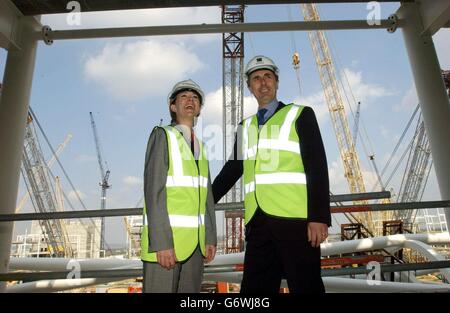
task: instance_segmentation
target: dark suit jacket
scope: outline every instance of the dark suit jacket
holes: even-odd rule
[[[275,217],[270,217],[259,209],[251,221],[246,227],[249,228],[255,218],[262,219],[269,221],[275,233],[283,234],[290,236],[298,230],[298,226],[306,226],[306,222],[317,222],[324,223],[331,227],[329,187],[329,182],[326,155],[317,121],[313,110],[309,107],[305,107],[296,122],[296,128],[300,143],[300,150],[306,176],[307,183],[308,203],[308,216],[307,220],[301,219],[290,219]],[[235,141],[233,153],[220,172],[212,185],[215,204],[227,193],[243,174],[243,162],[241,152],[241,141],[238,135]],[[281,102],[279,102],[276,112],[286,105]]]

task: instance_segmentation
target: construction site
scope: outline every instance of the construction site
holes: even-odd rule
[[[441,69],[431,37],[441,29],[450,27],[450,1],[379,1],[399,5],[398,10],[376,24],[369,24],[363,17],[359,20],[328,20],[321,15],[321,8],[331,2],[337,7],[348,5],[343,1],[209,1],[207,6],[219,8],[221,24],[171,25],[117,28],[54,29],[41,23],[37,16],[67,13],[67,1],[38,1],[0,0],[0,46],[8,53],[0,93],[0,145],[5,153],[0,162],[0,234],[1,238],[0,291],[7,292],[137,293],[142,291],[142,265],[140,253],[144,197],[141,193],[135,206],[110,201],[115,170],[107,161],[113,158],[107,145],[116,143],[111,139],[105,144],[106,127],[96,109],[80,113],[84,119],[82,127],[90,131],[86,137],[95,167],[86,167],[86,176],[96,177],[97,181],[83,188],[85,196],[73,182],[72,165],[64,162],[64,152],[71,146],[71,133],[56,147],[45,117],[37,114],[30,100],[31,86],[38,42],[49,50],[61,40],[119,38],[145,36],[219,34],[221,38],[222,69],[217,74],[221,83],[220,103],[222,148],[221,165],[230,157],[238,124],[246,117],[244,65],[251,55],[252,34],[258,32],[290,33],[290,69],[295,78],[296,93],[301,94],[305,88],[303,75],[303,50],[309,49],[315,63],[309,65],[318,75],[323,100],[342,173],[342,190],[329,190],[333,229],[321,248],[322,277],[327,292],[450,292],[450,147],[450,69]],[[387,35],[402,31],[418,98],[406,124],[398,123],[399,134],[383,159],[372,145],[363,120],[365,105],[355,96],[349,83],[344,81],[335,56],[339,54],[329,41],[327,33],[333,30],[363,30],[369,32],[373,29],[383,30]],[[244,196],[243,181],[239,181],[216,207],[218,234],[216,259],[205,266],[202,293],[237,293],[240,289],[245,249]],[[124,10],[186,8],[206,5],[201,1],[173,1],[141,1],[132,5],[127,2],[111,1],[108,5],[93,1],[83,1],[80,12],[95,12]],[[254,5],[266,6],[271,4],[295,6],[303,20],[293,19],[289,10],[289,21],[248,23],[245,15]],[[124,244],[118,248],[108,243],[107,232],[125,234]],[[307,33],[309,47],[298,45],[294,32]],[[423,196],[434,173],[436,178],[431,200]],[[374,264],[380,266],[376,284],[367,283]],[[123,229],[108,229],[108,218],[116,218]],[[94,208],[86,203],[89,196],[96,200]],[[283,280],[280,293],[290,292]],[[31,224],[25,228],[16,223],[25,221]],[[157,125],[144,125],[149,130]]]

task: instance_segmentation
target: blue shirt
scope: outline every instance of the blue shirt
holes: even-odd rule
[[[275,98],[264,108],[267,109],[267,110],[264,115],[264,119],[263,124],[274,114],[279,104],[278,100]]]

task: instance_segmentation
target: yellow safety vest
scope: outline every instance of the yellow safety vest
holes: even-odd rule
[[[304,107],[290,103],[278,111],[259,129],[256,114],[244,120],[242,130],[244,181],[245,224],[249,222],[253,216],[258,206],[269,215],[288,218],[308,218],[307,201],[307,192],[306,177],[300,151],[299,139],[296,129],[296,121]]]
[[[167,137],[169,156],[169,166],[166,184],[167,202],[167,206],[174,244],[174,250],[178,261],[184,261],[191,255],[199,243],[202,254],[205,255],[205,217],[208,181],[208,163],[203,145],[199,140],[200,149],[198,162],[198,166],[186,141],[177,129],[171,126],[165,126],[164,129]],[[153,262],[157,262],[156,252],[148,252],[149,244],[148,229],[145,206],[144,205],[143,216],[143,227],[141,235],[141,259],[144,261]]]

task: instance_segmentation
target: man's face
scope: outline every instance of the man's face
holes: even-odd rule
[[[272,71],[265,69],[260,69],[262,70],[257,70],[250,74],[249,79],[249,88],[250,90],[257,100],[259,105],[267,105],[271,101],[276,98],[276,95],[278,87],[278,83],[277,79],[275,75]]]
[[[184,119],[188,118],[188,119],[196,117],[200,114],[200,99],[199,95],[195,92],[191,91],[183,91],[178,93],[174,103],[172,103],[170,107],[171,111],[176,112],[177,120]]]

